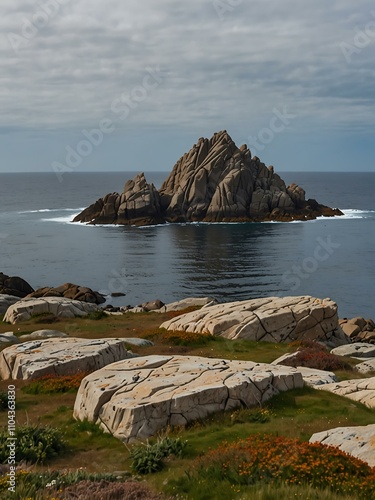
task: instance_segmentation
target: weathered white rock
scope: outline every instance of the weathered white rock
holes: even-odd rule
[[[303,378],[304,383],[310,387],[314,387],[326,384],[330,384],[336,382],[337,382],[337,376],[332,372],[304,367],[299,366],[295,369],[300,372]]]
[[[0,294],[0,314],[5,314],[5,313],[9,307],[20,300],[20,297],[17,297],[12,295],[4,294]]]
[[[64,338],[69,336],[65,333],[57,330],[41,329],[43,330],[38,330],[28,334],[21,335],[19,338],[22,342],[29,340],[38,339],[59,338]]]
[[[316,387],[317,389],[326,390],[335,394],[340,395],[361,403],[371,408],[375,408],[375,377],[370,378],[360,379],[354,379],[330,384],[320,385]]]
[[[42,298],[32,298],[19,300],[19,301],[9,307],[4,317],[4,321],[14,324],[22,321],[26,321],[30,319],[32,315],[38,314],[49,313],[57,317],[72,318],[85,316],[90,313],[101,310],[96,304],[58,297],[44,297]]]
[[[206,307],[217,304],[217,300],[207,297],[192,297],[184,299],[178,301],[167,304],[162,307],[155,312],[162,312],[160,313],[169,312],[180,311],[185,309],[189,307]]]
[[[353,427],[340,427],[313,434],[309,442],[319,442],[326,445],[334,446],[347,453],[363,461],[368,463],[371,467],[375,467],[375,424],[370,424],[372,425]]]
[[[7,332],[0,334],[0,344],[18,343],[20,342],[19,338],[14,335],[13,332]]]
[[[368,343],[356,342],[351,344],[339,346],[331,350],[331,354],[334,354],[340,356],[346,356],[358,358],[368,358],[375,357],[375,345]]]
[[[373,372],[375,372],[375,358],[372,358],[356,365],[355,368],[359,373],[365,374]]]
[[[195,333],[207,333],[232,339],[239,338],[256,341],[281,342],[288,342],[300,339],[317,340],[338,345],[349,342],[338,327],[337,306],[331,299],[322,300],[308,296],[295,296],[293,297],[271,297],[213,305],[196,311],[179,316],[163,323],[160,327],[169,330],[180,330]]]
[[[249,407],[259,405],[281,391],[303,387],[302,375],[294,368],[255,363],[248,361],[232,361],[189,356],[158,356],[154,355],[121,361],[105,367],[89,375],[83,379],[76,398],[74,409],[74,418],[81,420],[87,419],[95,422],[121,440],[128,441],[146,438],[169,426],[183,426],[189,422],[204,418],[213,413],[243,406]]]
[[[77,373],[97,370],[110,363],[130,357],[135,356],[126,350],[122,339],[104,339],[54,338],[48,339],[31,341],[5,348],[0,354],[0,377],[5,380],[10,379],[21,379],[28,380],[51,374],[58,375],[69,375]]]

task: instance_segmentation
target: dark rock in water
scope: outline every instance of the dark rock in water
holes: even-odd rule
[[[103,304],[106,300],[104,296],[98,292],[94,291],[90,288],[77,285],[70,283],[66,283],[62,285],[57,287],[46,287],[38,289],[27,295],[27,297],[33,297],[37,298],[44,297],[63,297],[75,300],[79,300],[85,302],[96,304]]]
[[[115,292],[111,293],[111,296],[114,297],[119,297],[126,296],[126,294],[121,292]]]
[[[106,195],[75,217],[74,222],[84,222],[94,224],[127,224],[144,225],[168,222],[191,222],[195,221],[214,222],[239,222],[275,220],[279,221],[308,220],[321,216],[343,215],[340,210],[324,206],[313,200],[305,200],[305,191],[294,183],[289,186],[274,172],[273,166],[267,167],[255,155],[252,159],[250,151],[245,144],[238,148],[225,130],[216,134],[210,139],[200,138],[190,151],[182,156],[158,192],[153,184],[148,184],[143,173],[126,183],[122,194],[114,193]]]
[[[10,277],[0,272],[0,294],[12,295],[18,297],[23,298],[35,290],[23,279],[17,276]]]

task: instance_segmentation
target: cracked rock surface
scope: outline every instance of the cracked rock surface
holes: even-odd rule
[[[361,403],[371,408],[375,408],[375,377],[370,378],[347,380],[340,382],[316,386],[317,389],[326,390],[335,394],[340,395]]]
[[[233,361],[192,356],[160,356],[154,355],[125,360],[111,364],[89,375],[82,380],[76,399],[74,409],[74,417],[79,420],[85,419],[99,423],[101,427],[123,441],[127,442],[146,438],[153,435],[169,426],[183,426],[189,422],[204,418],[215,412],[243,407],[257,406],[282,391],[303,387],[302,375],[294,368],[255,363],[250,361]]]
[[[350,342],[338,326],[337,305],[330,299],[320,299],[309,296],[292,296],[290,297],[271,297],[219,304],[203,308],[199,310],[179,316],[163,323],[160,327],[169,330],[177,330],[195,333],[208,333],[230,339],[245,339],[255,341],[280,342],[289,342],[302,339],[307,340],[320,340],[331,345],[340,345]]]
[[[375,424],[371,424],[366,426],[346,427],[340,427],[313,434],[309,442],[320,442],[323,444],[337,447],[341,450],[363,461],[368,463],[371,467],[375,467]]]
[[[4,349],[0,354],[0,376],[3,380],[12,379],[21,379],[28,380],[38,378],[45,375],[71,375],[76,373],[97,370],[104,366],[119,360],[135,356],[126,350],[122,339],[104,339],[54,338],[43,340],[36,340],[14,345]]]
[[[44,297],[42,298],[28,298],[20,300],[8,308],[4,317],[3,321],[10,322],[11,324],[15,324],[19,322],[29,320],[33,315],[47,313],[52,314],[57,317],[70,318],[86,316],[89,313],[102,310],[95,304],[59,297]]]

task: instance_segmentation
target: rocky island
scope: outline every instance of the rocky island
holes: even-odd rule
[[[77,215],[72,221],[93,224],[143,225],[191,222],[244,222],[310,220],[322,216],[330,217],[344,214],[340,211],[320,204],[314,199],[305,199],[305,191],[296,184],[286,185],[271,165],[267,167],[257,156],[252,157],[251,152],[245,144],[238,148],[226,130],[214,134],[211,139],[200,138],[190,151],[182,156],[175,165],[172,171],[159,190],[147,182],[143,173],[138,174],[134,179],[126,182],[122,193],[111,193],[101,198]]]

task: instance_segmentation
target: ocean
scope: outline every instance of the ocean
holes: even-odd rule
[[[65,173],[60,181],[54,173],[0,174],[0,271],[9,275],[20,275],[35,288],[60,285],[66,282],[87,286],[109,295],[113,292],[126,293],[125,297],[107,298],[114,305],[135,305],[154,299],[170,302],[191,296],[210,296],[222,302],[269,296],[310,295],[322,298],[329,297],[339,304],[339,317],[362,316],[375,319],[375,199],[374,195],[375,173],[280,172],[287,184],[294,182],[305,188],[307,198],[315,198],[321,203],[344,210],[344,217],[322,218],[315,221],[290,223],[196,224],[164,225],[149,227],[90,226],[70,223],[74,216],[97,199],[110,192],[121,192],[125,181],[133,177],[136,173]],[[146,172],[146,179],[159,187],[167,176],[167,172]]]

